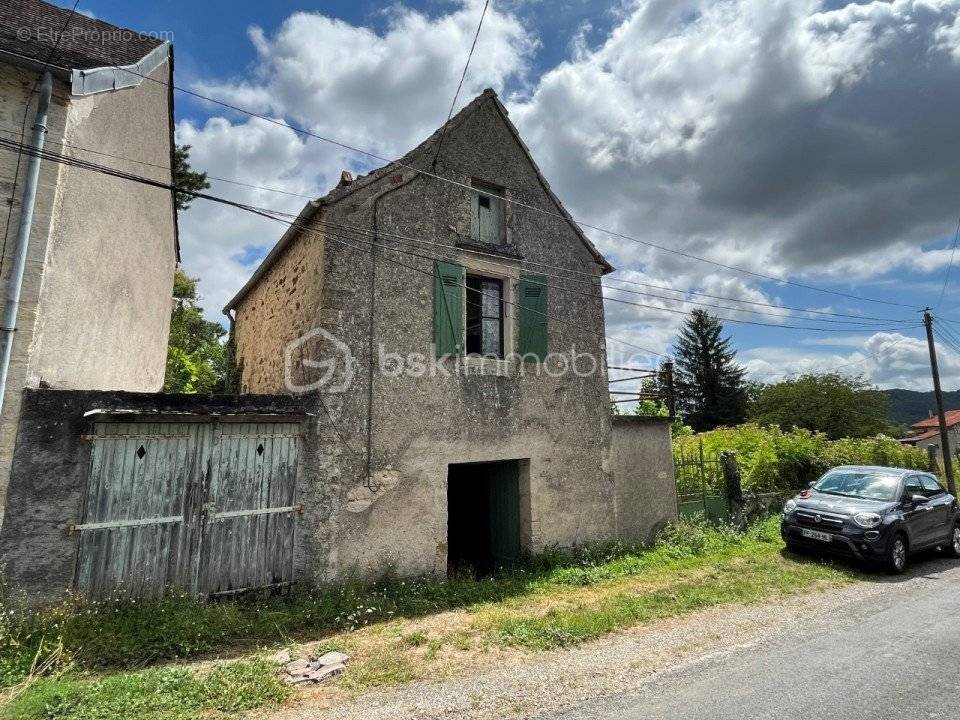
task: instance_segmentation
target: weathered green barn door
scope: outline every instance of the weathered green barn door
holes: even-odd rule
[[[294,514],[300,509],[294,505],[300,426],[297,422],[194,422],[99,422],[94,425],[91,467],[81,520],[71,529],[79,535],[75,588],[92,598],[121,594],[132,597],[155,597],[175,587],[203,596],[276,585],[293,581]]]
[[[220,423],[214,431],[203,533],[201,544],[199,585],[201,593],[215,595],[288,583],[293,580],[293,548],[296,508],[294,504],[300,426],[296,423],[236,423]]]
[[[91,469],[81,523],[72,528],[79,534],[75,586],[85,595],[96,598],[117,594],[135,597],[155,597],[168,586],[188,588],[192,582],[191,553],[196,527],[190,516],[194,503],[190,496],[197,470],[197,455],[208,427],[194,423],[96,423],[94,427]]]
[[[517,462],[502,462],[489,465],[490,476],[488,481],[489,495],[490,548],[494,569],[509,568],[516,564],[520,555],[520,523],[519,468]]]

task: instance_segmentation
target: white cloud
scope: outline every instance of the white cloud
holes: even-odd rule
[[[895,332],[881,332],[865,336],[840,337],[822,341],[822,345],[832,344],[844,350],[840,352],[800,351],[779,347],[758,347],[740,353],[740,359],[754,380],[770,382],[805,373],[820,372],[836,372],[851,376],[862,376],[882,388],[903,388],[928,392],[932,387],[928,349],[924,339]],[[942,344],[938,349],[938,359],[943,385],[954,387],[960,385],[960,353]]]
[[[304,142],[292,130],[257,119],[234,125],[224,118],[213,118],[200,127],[184,119],[176,128],[177,143],[191,145],[191,165],[213,176],[309,196],[319,195],[319,188],[330,183],[329,169],[337,166],[333,152]],[[277,241],[284,229],[282,224],[227,206],[196,198],[190,209],[180,214],[181,248],[184,269],[190,274],[199,277],[204,308],[209,318],[223,320],[219,310],[239,289],[256,266],[256,260]],[[248,204],[296,214],[305,203],[307,198],[265,191],[212,180],[210,193]]]
[[[537,78],[529,74],[538,39],[520,17],[524,0],[491,6],[459,104],[486,88],[511,89],[506,104],[550,182],[578,218],[662,245],[775,276],[827,274],[852,280],[876,277],[897,266],[925,273],[943,269],[951,253],[920,246],[953,235],[960,170],[954,148],[955,119],[960,113],[960,0],[901,0],[855,3],[830,11],[818,0],[638,0],[623,3],[615,29],[597,46],[589,46],[590,29],[570,27],[571,58]],[[460,0],[432,17],[396,4],[386,11],[385,30],[378,32],[313,13],[294,13],[274,32],[249,29],[258,58],[248,71],[234,78],[206,78],[197,89],[388,157],[400,156],[443,122],[480,14],[481,0]],[[178,125],[178,141],[192,143],[194,165],[215,174],[312,196],[330,189],[342,167],[363,170],[376,163],[269,123],[231,117]],[[248,260],[274,243],[283,227],[198,201],[183,219],[184,260],[188,271],[201,276],[208,308],[218,309],[253,269]],[[687,290],[780,305],[747,278],[594,231],[590,232],[624,277],[676,289],[677,293],[649,290],[678,300],[611,293],[655,308],[692,309],[680,299],[731,304],[682,294]],[[902,356],[909,343],[885,345],[880,333],[834,344],[834,353],[813,343],[798,350],[760,348],[741,354],[756,378],[850,363],[879,382],[926,387],[920,360]],[[659,352],[668,350],[683,315],[607,302],[610,335]],[[220,184],[215,191],[246,202],[297,212],[304,200]],[[716,310],[731,317],[781,323],[788,312],[748,305],[771,316]],[[945,357],[945,378],[953,379],[955,357]],[[610,359],[633,350],[610,343]],[[875,343],[889,363],[867,355]]]
[[[317,13],[297,12],[286,19],[273,36],[254,26],[248,32],[258,58],[248,77],[195,83],[195,88],[207,95],[271,117],[286,118],[293,124],[388,157],[400,156],[444,123],[483,4],[477,0],[462,0],[447,14],[432,18],[397,4],[387,11],[387,27],[382,35]],[[190,121],[179,122],[176,141],[192,145],[192,166],[217,176],[317,197],[331,188],[344,167],[362,171],[380,163],[329,144],[298,136],[294,131],[257,119],[234,120],[216,116],[200,128]],[[238,290],[255,266],[237,261],[239,255],[248,259],[269,249],[284,231],[282,225],[197,199],[181,221],[184,266],[188,272],[200,276],[208,316],[217,317],[223,304]],[[501,90],[508,81],[522,81],[537,41],[516,17],[493,8],[489,9],[459,104],[464,104],[488,85]],[[243,202],[297,213],[307,200],[214,182],[213,192]]]
[[[922,243],[945,236],[956,222],[953,189],[960,180],[960,165],[950,151],[959,102],[954,91],[959,69],[950,49],[960,3],[955,0],[901,0],[855,4],[830,12],[812,0],[763,0],[701,1],[641,0],[603,44],[546,73],[527,100],[514,104],[514,115],[559,191],[580,217],[657,243],[770,274],[829,273],[857,278],[871,276],[895,263],[915,263]],[[597,233],[597,240],[618,265],[643,263],[648,270],[665,273],[692,263]],[[922,260],[925,267],[944,261],[938,256]]]

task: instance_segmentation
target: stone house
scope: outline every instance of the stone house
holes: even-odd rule
[[[931,412],[928,417],[911,424],[911,435],[900,440],[901,443],[930,451],[927,449],[933,447],[935,457],[942,462],[943,453],[942,452],[938,417]],[[960,410],[946,410],[945,415],[948,442],[950,446],[949,452],[954,455],[960,446]]]
[[[163,383],[173,275],[178,253],[174,193],[42,158],[40,168],[9,373],[0,422],[0,513],[4,506],[23,388],[35,387],[158,391]],[[172,46],[166,42],[34,0],[5,0],[0,6],[0,138],[19,141],[22,127],[29,140],[45,71],[52,75],[45,150],[110,166],[167,183],[171,182],[173,142]],[[20,225],[28,155],[0,146],[0,195],[6,208],[2,220],[6,228],[0,273],[0,297],[6,297],[14,264],[15,239]]]
[[[309,529],[315,550],[308,572],[319,578],[394,570],[404,575],[441,574],[463,565],[485,570],[547,547],[617,539],[644,541],[676,511],[668,423],[651,420],[611,419],[600,278],[612,268],[567,213],[538,168],[495,92],[487,90],[405,157],[356,179],[346,172],[333,192],[308,204],[224,311],[230,316],[242,393],[304,394],[317,420],[319,452],[308,461],[330,503],[326,523]]]

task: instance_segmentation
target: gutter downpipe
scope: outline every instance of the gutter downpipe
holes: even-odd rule
[[[0,393],[0,412],[2,412],[7,386],[9,367],[11,361],[22,286],[30,239],[41,160],[38,154],[33,154],[30,158],[26,173],[18,231],[14,252],[12,272],[7,287],[3,316],[0,322]],[[47,118],[49,105],[52,94],[52,77],[50,71],[45,71],[40,85],[36,117],[30,142],[30,148],[35,151],[43,151],[47,130]]]
[[[365,470],[364,486],[373,492],[379,492],[379,487],[374,488],[373,477],[373,440],[372,442],[374,414],[373,404],[374,399],[375,363],[374,357],[375,337],[376,283],[377,257],[379,246],[379,214],[380,202],[385,196],[406,186],[420,177],[418,173],[414,173],[408,178],[399,180],[394,186],[380,192],[372,200],[372,226],[373,236],[370,249],[370,277],[369,296],[370,314],[368,332],[368,369]]]

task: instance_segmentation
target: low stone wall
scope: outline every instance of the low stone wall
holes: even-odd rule
[[[47,601],[61,595],[73,584],[78,537],[68,531],[80,516],[90,465],[92,443],[86,438],[96,421],[111,417],[126,419],[149,417],[200,420],[222,416],[300,416],[309,422],[301,399],[287,396],[212,396],[95,391],[27,390],[22,395],[22,409],[3,524],[0,528],[0,574],[8,597]],[[299,523],[320,524],[330,517],[324,499],[316,496],[316,483],[311,476],[312,461],[301,463],[298,491],[305,508]],[[309,457],[316,453],[316,432],[306,432],[302,457]],[[313,552],[298,546],[295,550],[295,564],[302,569]],[[297,534],[311,545],[316,531]]]
[[[610,465],[615,487],[617,535],[620,540],[627,543],[651,543],[660,529],[669,522],[677,518],[677,497],[671,443],[671,419],[663,417],[615,416],[613,420]]]

